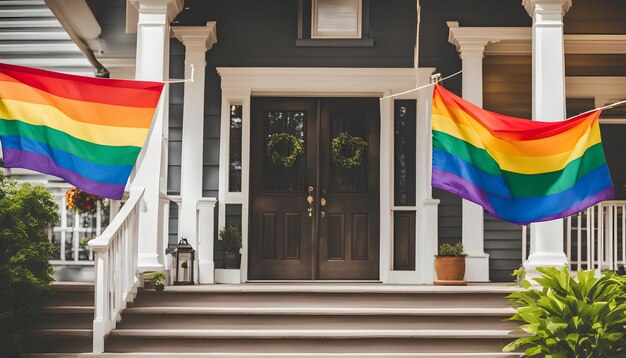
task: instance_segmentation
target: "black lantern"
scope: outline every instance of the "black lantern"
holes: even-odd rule
[[[174,283],[174,285],[194,285],[194,269],[195,251],[185,238],[181,238],[175,250],[176,264],[176,273]]]

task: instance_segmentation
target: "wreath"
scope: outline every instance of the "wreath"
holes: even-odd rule
[[[90,194],[75,187],[68,190],[65,195],[66,201],[66,207],[74,209],[81,213],[90,213],[97,209],[97,202],[101,200],[101,198],[95,195]]]
[[[332,139],[331,148],[333,161],[335,165],[347,168],[352,168],[360,166],[363,160],[364,149],[368,144],[363,138],[352,136],[346,131],[339,134],[334,138]],[[349,157],[345,157],[342,153],[347,151],[348,147],[353,156]]]
[[[303,144],[301,140],[290,134],[285,132],[275,133],[271,135],[267,144],[267,152],[274,164],[278,165],[279,164],[286,168],[292,167],[294,163],[300,159],[304,152]],[[286,155],[282,155],[278,150],[278,146],[282,143],[285,143],[290,149]]]

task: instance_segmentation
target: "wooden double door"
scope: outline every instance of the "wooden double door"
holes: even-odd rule
[[[252,280],[377,280],[379,276],[379,145],[380,130],[379,100],[375,98],[277,98],[257,97],[252,99],[251,126],[251,143],[249,256],[248,277]],[[362,155],[357,155],[358,148],[362,148]]]

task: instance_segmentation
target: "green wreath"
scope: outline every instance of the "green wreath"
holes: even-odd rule
[[[275,165],[281,165],[286,168],[292,167],[295,162],[299,160],[304,151],[303,145],[302,141],[295,137],[295,136],[285,132],[275,133],[271,135],[267,144],[267,153]],[[291,151],[285,156],[277,151],[277,147],[281,142],[290,145]]]
[[[368,144],[363,138],[352,136],[346,131],[339,134],[334,138],[333,138],[331,143],[332,157],[335,165],[347,168],[352,168],[360,166],[363,160],[364,149]],[[347,145],[350,149],[352,156],[350,157],[346,157],[342,155],[342,151]]]

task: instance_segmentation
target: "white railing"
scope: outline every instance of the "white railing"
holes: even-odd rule
[[[144,191],[144,187],[132,187],[128,199],[102,235],[90,241],[89,245],[95,254],[95,312],[93,324],[93,353],[100,353],[104,352],[104,341],[107,334],[113,329],[120,318],[121,312],[134,297],[139,283],[137,276],[138,223],[140,212],[140,205]]]
[[[626,201],[616,201],[605,201],[569,217],[565,219],[565,240],[564,245],[571,270],[594,269],[599,273],[605,270],[616,270],[621,266],[626,264]],[[522,259],[526,260],[528,256],[528,232],[527,227],[522,227]]]

